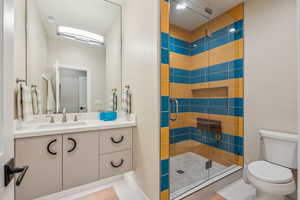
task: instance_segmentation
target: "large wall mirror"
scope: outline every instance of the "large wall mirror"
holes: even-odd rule
[[[121,26],[121,7],[118,5],[105,0],[26,0],[26,44],[27,48],[26,75],[27,85],[34,90],[36,88],[41,95],[41,110],[39,114],[56,113],[60,112],[65,108],[67,112],[71,113],[90,112],[97,112],[109,109],[111,105],[112,94],[114,90],[121,95],[121,59],[122,39]]]

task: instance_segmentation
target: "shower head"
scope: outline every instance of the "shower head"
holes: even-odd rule
[[[206,6],[205,11],[206,13],[210,15],[214,14],[213,13],[213,10],[211,8],[207,7]]]

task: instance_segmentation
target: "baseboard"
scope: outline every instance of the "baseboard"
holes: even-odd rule
[[[143,192],[134,179],[134,172],[129,172],[125,174],[124,173],[124,178],[127,183],[138,193],[142,196],[143,196],[144,200],[150,200],[150,198]]]

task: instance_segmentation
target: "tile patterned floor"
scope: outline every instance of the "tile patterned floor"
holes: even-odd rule
[[[199,185],[203,183],[213,176],[223,173],[226,168],[225,166],[213,161],[211,169],[207,170],[205,168],[205,164],[207,159],[197,154],[190,152],[178,155],[171,158],[170,163],[170,185],[171,199],[189,190],[194,187]],[[183,170],[185,172],[181,174],[179,170]]]

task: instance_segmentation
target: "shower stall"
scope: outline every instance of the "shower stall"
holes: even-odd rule
[[[167,47],[169,72],[169,96],[167,96],[169,116],[168,128],[169,132],[169,157],[168,161],[169,199],[176,199],[190,190],[218,177],[222,177],[230,171],[234,171],[243,167],[243,56],[243,16],[243,4],[228,5],[217,1],[220,5],[207,4],[211,1],[189,0],[172,0],[169,4],[169,31],[162,39],[162,46]]]

